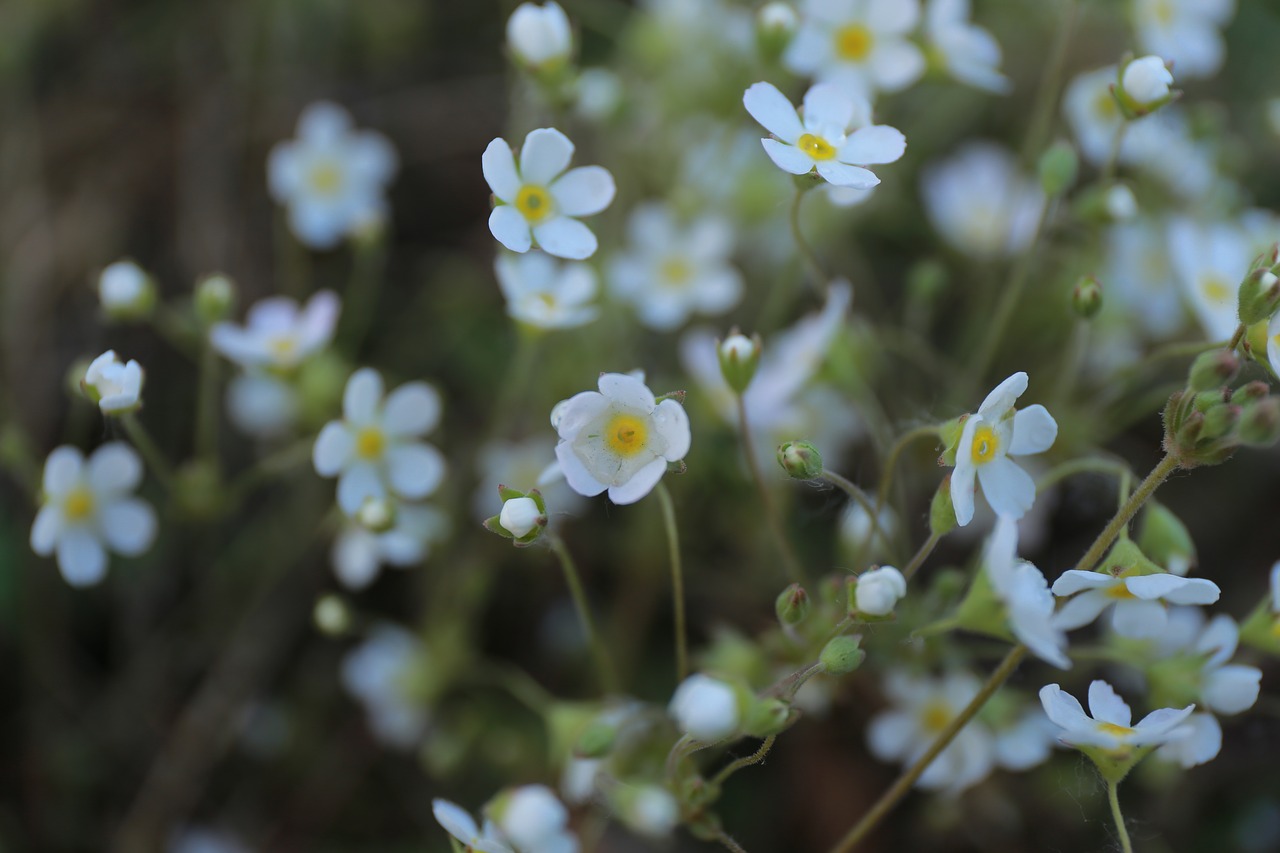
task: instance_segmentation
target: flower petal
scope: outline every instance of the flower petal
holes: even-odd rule
[[[434,817],[447,832],[465,845],[470,844],[479,834],[479,829],[473,817],[465,810],[451,801],[437,798],[432,800],[432,809]]]
[[[608,488],[607,484],[601,483],[592,476],[574,451],[568,441],[561,440],[555,448],[557,458],[560,463],[560,468],[569,486],[577,493],[589,497],[597,495],[603,492]]]
[[[374,368],[361,368],[350,377],[345,387],[343,401],[343,410],[346,421],[354,425],[368,425],[377,419],[379,405],[382,400],[384,389],[382,377]]]
[[[1054,583],[1052,587],[1053,593],[1059,597],[1068,596],[1081,591],[1091,589],[1104,589],[1115,585],[1118,581],[1109,574],[1099,572],[1076,570],[1066,570]]]
[[[101,531],[108,547],[113,551],[124,556],[137,556],[148,550],[154,541],[158,526],[155,512],[151,505],[141,499],[132,498],[110,502],[101,509]]]
[[[1017,372],[1007,378],[988,394],[978,409],[978,414],[985,418],[993,421],[998,420],[1013,406],[1017,399],[1026,391],[1028,384],[1028,375],[1024,372]]]
[[[1122,636],[1133,638],[1153,638],[1159,636],[1167,623],[1167,612],[1165,606],[1158,601],[1151,601],[1139,599],[1130,599],[1117,602],[1112,618],[1112,625],[1115,631]]]
[[[893,761],[902,757],[914,746],[920,735],[919,728],[912,715],[902,712],[889,712],[877,716],[869,723],[866,734],[868,748],[872,755],[883,761]]]
[[[598,386],[601,393],[615,404],[649,413],[654,410],[656,403],[654,395],[643,381],[631,375],[618,373],[604,373],[599,377]]]
[[[864,190],[877,186],[881,180],[871,171],[862,167],[839,162],[835,160],[826,160],[817,162],[816,167],[819,174],[830,183],[836,186],[847,187]]]
[[[88,530],[82,527],[65,531],[58,541],[56,547],[57,561],[61,574],[70,585],[80,587],[92,585],[101,581],[105,574],[107,559],[106,553],[98,539]]]
[[[1205,704],[1212,709],[1223,714],[1232,714],[1239,713],[1253,706],[1257,700],[1260,688],[1261,671],[1256,667],[1236,664],[1223,666],[1214,670],[1207,672],[1201,690],[1201,696]]]
[[[958,525],[965,526],[971,521],[974,513],[974,500],[976,467],[968,456],[958,453],[955,467],[951,479],[950,494]],[[967,447],[972,445],[973,437],[980,419],[970,417],[963,428],[959,446]]]
[[[1090,684],[1088,695],[1090,713],[1095,720],[1110,723],[1123,727],[1129,727],[1132,719],[1130,707],[1118,696],[1114,690],[1106,681],[1099,679],[1094,681]]]
[[[663,457],[669,461],[679,461],[688,453],[691,441],[691,431],[687,413],[682,405],[673,399],[667,399],[658,404],[654,411],[653,417],[655,426],[660,435],[667,441],[667,447]]]
[[[423,382],[411,382],[400,386],[387,396],[383,411],[382,428],[388,436],[400,437],[419,436],[426,434],[438,424],[441,408],[439,394],[429,385]]]
[[[33,524],[30,535],[30,544],[34,552],[40,556],[47,557],[53,553],[63,526],[63,514],[57,505],[51,503],[43,505],[38,512]]]
[[[1163,708],[1152,711],[1133,727],[1142,736],[1134,739],[1134,744],[1147,744],[1160,739],[1172,730],[1179,726],[1190,716],[1194,709],[1195,705],[1189,705],[1181,709]]]
[[[787,173],[797,175],[803,175],[813,170],[815,163],[809,156],[792,145],[787,144],[774,139],[765,138],[761,140],[762,145],[767,154],[776,165]]]
[[[117,494],[134,490],[142,480],[143,472],[143,464],[135,449],[122,442],[111,442],[100,447],[90,456],[86,468],[86,478],[91,489],[98,494]]]
[[[347,589],[358,590],[367,587],[377,575],[380,568],[377,537],[376,535],[358,526],[353,526],[343,531],[335,540],[330,554],[336,577]]]
[[[491,233],[500,244],[513,252],[522,253],[529,251],[532,244],[532,236],[528,222],[515,208],[508,205],[499,205],[491,212],[488,222]]]
[[[608,490],[609,499],[615,504],[622,505],[634,503],[649,493],[656,485],[667,469],[667,461],[662,458],[656,458],[636,471],[629,480],[621,484],[610,486]]]
[[[355,516],[367,499],[381,499],[386,497],[386,488],[376,468],[366,463],[356,463],[343,471],[339,479],[337,491],[337,501],[341,509],[349,516]]]
[[[846,132],[853,119],[855,104],[848,94],[837,86],[829,83],[820,83],[813,86],[806,92],[803,102],[803,123],[807,130],[823,135]]]
[[[1080,594],[1069,601],[1050,618],[1051,626],[1063,630],[1073,630],[1092,623],[1114,600],[1103,592],[1094,590]]]
[[[1008,452],[1012,455],[1026,455],[1039,453],[1048,450],[1056,440],[1058,426],[1055,420],[1042,405],[1036,404],[1015,412],[1013,423],[1013,433]]]
[[[754,118],[768,131],[786,143],[794,143],[803,132],[803,127],[793,105],[774,85],[766,82],[757,82],[746,90],[743,97],[743,103],[749,114]]]
[[[893,163],[900,159],[906,151],[906,138],[898,129],[885,125],[873,125],[856,130],[838,150],[838,159],[846,163],[864,165]]]
[[[582,260],[594,255],[598,245],[595,235],[589,228],[577,220],[564,216],[558,216],[533,228],[533,236],[541,248],[549,254],[572,260]]]
[[[1062,690],[1058,684],[1051,684],[1040,688],[1039,697],[1046,714],[1052,722],[1069,732],[1081,729],[1091,725],[1089,718],[1076,698]]]
[[[997,514],[1019,519],[1033,506],[1035,498],[1035,484],[1033,479],[1020,467],[1005,455],[978,467],[977,475],[988,503]]]
[[[526,136],[520,155],[520,174],[524,183],[545,186],[567,168],[574,151],[574,145],[562,132],[553,128],[541,128],[532,131]]]
[[[572,169],[551,184],[550,191],[558,210],[566,216],[577,217],[596,214],[607,208],[614,198],[616,190],[614,179],[609,171],[599,166],[589,166]]]
[[[428,497],[438,488],[445,474],[446,464],[442,454],[433,446],[422,443],[414,443],[393,446],[386,451],[388,477],[392,490],[401,497],[416,500]]]
[[[313,446],[312,459],[315,470],[323,477],[332,477],[337,475],[350,461],[354,447],[353,437],[346,425],[338,421],[331,421],[322,428]]]
[[[1210,581],[1199,578],[1185,578],[1167,573],[1125,578],[1125,583],[1128,590],[1139,599],[1148,600],[1162,599],[1175,604],[1211,604],[1217,601],[1220,594],[1219,588]]]

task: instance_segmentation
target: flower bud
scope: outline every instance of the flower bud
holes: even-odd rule
[[[1206,392],[1228,385],[1239,374],[1240,362],[1234,352],[1222,348],[1200,354],[1193,362],[1188,375],[1188,387],[1197,392]]]
[[[1246,445],[1258,447],[1270,446],[1280,439],[1280,399],[1269,397],[1245,407],[1237,428],[1237,435],[1240,441]]]
[[[849,673],[857,669],[866,657],[865,653],[860,647],[860,637],[844,635],[834,638],[828,642],[820,654],[819,661],[828,673],[835,675],[841,675]]]
[[[1121,222],[1133,219],[1138,214],[1138,205],[1135,197],[1129,187],[1123,184],[1115,184],[1106,191],[1104,199],[1105,208],[1109,218],[1113,221]]]
[[[1225,403],[1215,406],[1204,412],[1204,423],[1200,435],[1200,440],[1211,440],[1223,437],[1233,430],[1240,419],[1242,414],[1242,408],[1234,404]]]
[[[131,360],[126,363],[120,361],[113,350],[109,350],[93,360],[86,371],[81,386],[88,397],[97,404],[104,415],[120,415],[137,410],[141,405],[140,396],[144,380],[144,373],[137,360]]]
[[[1162,58],[1154,55],[1150,55],[1130,61],[1123,67],[1120,84],[1124,95],[1138,114],[1144,114],[1153,110],[1167,102],[1172,95],[1170,87],[1173,82],[1173,76]]]
[[[510,499],[504,503],[499,516],[500,522],[514,537],[521,538],[546,523],[537,505],[531,498],[525,497]]]
[[[795,11],[789,4],[782,2],[769,2],[757,12],[755,30],[757,46],[762,57],[771,62],[779,59],[790,43],[797,29],[798,19]]]
[[[508,19],[506,31],[508,46],[517,60],[528,69],[535,72],[560,66],[567,62],[572,48],[572,32],[568,18],[561,6],[553,1],[541,6],[526,2],[521,4]]]
[[[750,383],[758,367],[762,346],[761,340],[757,334],[750,339],[734,330],[727,339],[720,343],[718,347],[719,362],[722,374],[727,384],[738,394],[742,394]]]
[[[394,502],[385,498],[367,497],[355,514],[356,521],[371,532],[384,532],[390,529],[394,525],[396,518],[396,506]]]
[[[824,469],[822,457],[812,443],[805,441],[796,441],[783,443],[778,449],[777,456],[779,463],[789,476],[797,479],[806,480],[813,479],[821,475]]]
[[[804,621],[810,613],[811,603],[807,592],[798,584],[793,583],[785,589],[777,598],[775,602],[775,612],[781,624],[786,625],[796,625]]]
[[[352,619],[350,609],[346,602],[341,596],[334,594],[326,594],[317,600],[313,609],[312,618],[315,627],[325,635],[333,637],[339,637],[344,635],[351,629]]]
[[[874,616],[886,616],[892,613],[898,600],[906,595],[906,580],[895,567],[885,566],[864,573],[858,577],[855,587],[855,606],[859,613]]]
[[[1270,391],[1270,387],[1265,381],[1255,380],[1238,387],[1231,395],[1231,401],[1240,405],[1244,405],[1261,400],[1267,397]]]
[[[679,803],[671,793],[659,785],[650,784],[640,786],[624,785],[618,787],[614,810],[625,824],[635,832],[653,838],[663,838],[669,835],[679,823],[680,813]]]
[[[1174,574],[1184,577],[1195,562],[1195,548],[1189,532],[1178,517],[1164,505],[1150,500],[1145,508],[1137,539],[1138,548],[1153,562],[1164,567]]]
[[[1072,307],[1076,314],[1082,318],[1087,319],[1091,318],[1099,312],[1103,303],[1102,287],[1096,278],[1092,275],[1082,277],[1077,281],[1072,293]]]
[[[1040,182],[1047,196],[1052,197],[1060,195],[1070,188],[1075,181],[1078,170],[1078,157],[1073,146],[1066,141],[1060,140],[1051,145],[1041,156],[1038,165]]]
[[[1248,326],[1269,320],[1280,307],[1280,278],[1268,269],[1260,268],[1251,272],[1241,285],[1238,296],[1238,315],[1241,322]]]
[[[955,512],[950,490],[951,474],[947,474],[936,491],[931,502],[929,518],[930,532],[937,537],[948,533],[956,527],[958,522]]]
[[[742,728],[742,733],[750,737],[763,738],[778,734],[786,728],[792,717],[791,705],[786,701],[773,697],[753,700],[748,710]]]
[[[486,807],[486,811],[507,837],[520,849],[537,849],[554,841],[564,833],[568,820],[568,810],[547,786],[534,784],[522,786],[500,794]]]
[[[579,758],[599,758],[611,751],[617,736],[617,727],[606,718],[596,718],[578,738],[574,751]]]
[[[203,324],[211,325],[229,317],[236,301],[236,288],[234,282],[227,276],[220,274],[213,274],[205,277],[197,283],[194,293],[194,304],[197,315]]]
[[[120,260],[103,269],[98,282],[99,299],[104,311],[109,318],[116,320],[134,320],[147,318],[155,307],[156,295],[154,282],[143,270],[130,260]]]
[[[737,731],[741,717],[737,692],[731,685],[700,673],[688,677],[677,687],[667,711],[674,718],[679,731],[697,740],[710,743],[725,739]]]

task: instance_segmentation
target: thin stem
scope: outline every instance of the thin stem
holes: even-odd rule
[[[1076,13],[1076,0],[1067,0],[1061,22],[1058,26],[1045,72],[1040,81],[1035,100],[1035,109],[1024,143],[1022,158],[1023,162],[1029,162],[1044,147],[1058,100],[1057,93],[1060,88],[1071,36],[1073,32]]]
[[[777,735],[770,735],[763,742],[757,751],[749,756],[738,758],[720,770],[711,780],[711,784],[715,786],[721,785],[732,775],[737,771],[760,762],[765,758],[776,740]]]
[[[782,557],[788,575],[793,582],[803,583],[803,572],[782,527],[781,520],[773,497],[764,480],[755,452],[743,395],[737,394],[737,404],[742,444],[750,472],[760,497],[766,519],[778,550]]]
[[[175,478],[172,468],[151,437],[133,412],[122,416],[120,421],[125,431],[157,479],[166,491],[172,493],[175,489]]]
[[[1133,849],[1120,807],[1118,799],[1118,785],[1113,782],[1108,782],[1108,795],[1112,814],[1121,843],[1123,853],[1132,853]]]
[[[1123,505],[1097,538],[1076,566],[1078,570],[1088,571],[1093,569],[1104,557],[1108,549],[1137,512],[1156,490],[1179,466],[1179,459],[1171,454],[1166,454]]]
[[[913,556],[902,572],[904,579],[909,580],[920,568],[939,542],[943,534],[932,530],[930,535]]]
[[[875,534],[885,546],[892,546],[888,536],[881,526],[879,508],[872,504],[865,492],[849,480],[836,472],[824,469],[818,477],[843,490],[850,498],[857,502],[864,511],[868,514]]]
[[[674,505],[665,483],[659,481],[656,490],[658,495],[667,536],[674,602],[674,627],[678,681],[683,682],[689,673],[687,643],[685,602],[682,567]]]
[[[578,570],[566,545],[561,537],[553,533],[546,533],[551,548],[558,558],[573,599],[585,635],[595,661],[601,686],[607,693],[615,693],[618,688],[616,672],[595,627]]]
[[[910,443],[924,436],[938,436],[938,429],[934,426],[916,427],[902,435],[892,446],[885,463],[877,493],[874,517],[878,517],[879,512],[885,505],[894,474],[896,465],[901,454]]]
[[[379,235],[369,240],[356,241],[350,274],[346,286],[343,317],[345,322],[341,334],[347,352],[356,353],[364,339],[372,321],[382,282],[382,269],[385,260],[384,245],[384,235]]]
[[[819,291],[824,289],[829,279],[826,273],[813,250],[803,236],[800,220],[801,204],[806,192],[798,188],[791,208],[790,219],[791,231],[799,253],[813,281],[813,287]]]
[[[966,707],[952,719],[923,755],[907,769],[858,822],[832,849],[832,853],[845,853],[855,848],[898,803],[909,791],[916,781],[935,759],[999,689],[1016,668],[1027,652],[1026,646],[1018,645],[1013,648]]]
[[[726,848],[734,853],[748,853],[745,849],[721,828],[716,829],[716,840],[720,842]]]
[[[1246,333],[1247,329],[1245,323],[1240,323],[1226,346],[1227,351],[1234,351],[1239,345]]]
[[[303,439],[260,459],[250,467],[244,470],[229,486],[228,493],[232,502],[237,502],[274,476],[310,460],[314,441],[310,439]]]

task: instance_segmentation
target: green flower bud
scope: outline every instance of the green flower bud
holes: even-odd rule
[[[778,620],[784,625],[797,625],[804,621],[810,613],[811,607],[811,601],[804,588],[794,583],[782,591],[775,601],[775,610]]]
[[[734,329],[726,340],[718,344],[717,351],[722,374],[727,384],[738,394],[742,394],[749,385],[757,370],[762,349],[762,343],[758,334],[748,338]]]
[[[537,489],[524,492],[500,484],[498,491],[503,504],[500,514],[486,519],[482,525],[489,531],[512,540],[517,547],[527,546],[539,538],[547,524],[547,511],[545,501]]]
[[[1076,314],[1082,318],[1087,319],[1091,318],[1099,312],[1103,304],[1103,297],[1101,285],[1095,277],[1091,275],[1082,277],[1077,281],[1072,293],[1072,307]]]
[[[965,422],[970,415],[965,414],[944,423],[938,428],[939,438],[945,449],[940,458],[940,464],[954,467],[956,463],[956,449],[963,432]]]
[[[352,616],[349,606],[342,596],[335,594],[326,594],[317,600],[313,608],[312,617],[313,624],[322,633],[331,637],[340,637],[348,633],[352,624]]]
[[[197,282],[194,293],[194,305],[196,313],[202,324],[211,325],[228,317],[234,307],[236,299],[236,284],[228,277],[222,274],[211,274]]]
[[[929,517],[930,532],[937,537],[947,534],[957,526],[957,520],[951,496],[951,474],[947,474],[935,492],[931,502]]]
[[[865,658],[866,654],[860,647],[860,637],[844,635],[835,638],[828,642],[820,654],[819,661],[828,673],[835,675],[842,675],[852,672],[858,668]]]
[[[751,703],[744,718],[741,731],[750,737],[763,738],[778,734],[786,728],[792,719],[792,709],[789,703],[777,698],[771,697],[757,700]]]
[[[1078,157],[1073,146],[1066,141],[1060,140],[1051,145],[1039,158],[1038,171],[1041,184],[1047,196],[1053,197],[1063,194],[1075,181],[1078,170]]]
[[[1220,388],[1234,380],[1240,370],[1240,361],[1234,352],[1220,349],[1200,354],[1193,362],[1188,375],[1188,387],[1197,392],[1205,392]]]
[[[1204,413],[1204,424],[1200,434],[1200,441],[1211,440],[1223,437],[1233,430],[1240,419],[1242,414],[1242,408],[1236,404],[1222,403],[1211,408]]]
[[[781,2],[770,2],[761,8],[756,16],[755,29],[756,43],[762,58],[769,62],[775,62],[780,58],[790,43],[796,31],[798,22],[796,12],[789,4]]]
[[[617,736],[617,727],[600,718],[590,723],[577,740],[574,750],[575,756],[583,758],[599,758],[608,753],[612,748]]]
[[[1240,441],[1246,445],[1258,447],[1270,446],[1280,439],[1280,399],[1269,397],[1245,407],[1240,419],[1236,433]]]
[[[1234,391],[1230,401],[1242,405],[1246,405],[1266,398],[1270,391],[1269,385],[1262,381],[1253,381],[1241,386]]]
[[[1138,548],[1154,562],[1165,567],[1175,574],[1183,574],[1195,563],[1196,555],[1194,544],[1187,529],[1176,515],[1162,504],[1150,500],[1146,506],[1137,537]]]
[[[1280,308],[1280,278],[1268,269],[1256,269],[1246,277],[1239,290],[1238,305],[1239,320],[1247,326],[1266,321]]]
[[[785,443],[779,446],[777,453],[777,459],[784,470],[793,478],[804,480],[814,479],[822,474],[824,467],[822,457],[813,444],[807,441],[795,441]]]

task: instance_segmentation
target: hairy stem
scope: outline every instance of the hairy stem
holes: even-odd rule
[[[868,515],[871,522],[874,533],[885,546],[892,546],[887,534],[880,525],[879,507],[872,504],[865,492],[849,480],[836,472],[824,469],[818,477],[843,490],[850,498],[857,502]]]
[[[1087,571],[1091,570],[1101,561],[1112,544],[1129,522],[1156,490],[1179,466],[1179,460],[1171,454],[1166,454],[1124,503],[1077,564],[1076,569]]]
[[[770,735],[762,743],[758,750],[751,755],[739,758],[722,768],[711,780],[713,785],[719,786],[734,773],[741,769],[761,762],[767,755],[776,740],[777,735]]]
[[[925,426],[912,429],[900,436],[892,446],[886,459],[877,492],[877,496],[873,518],[877,518],[880,511],[885,506],[897,463],[902,453],[909,444],[920,438],[927,436],[938,437],[938,428],[934,426]]]
[[[1132,853],[1133,849],[1120,807],[1118,799],[1118,785],[1111,781],[1108,785],[1108,796],[1114,821],[1121,844],[1123,853]]]
[[[939,542],[943,534],[931,530],[930,535],[917,551],[902,571],[904,579],[909,580],[920,568]]]

